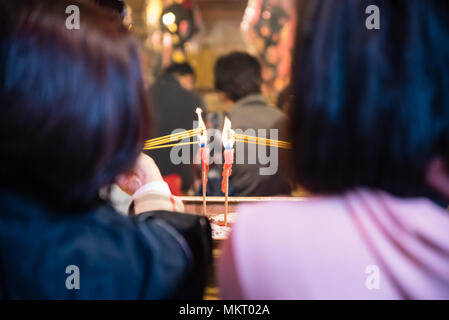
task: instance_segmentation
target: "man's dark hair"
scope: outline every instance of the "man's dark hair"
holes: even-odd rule
[[[180,75],[180,76],[189,75],[195,76],[195,73],[192,67],[189,63],[185,62],[186,63],[174,63],[167,67],[164,71],[165,74]]]
[[[417,0],[400,0],[388,1],[318,0],[314,1],[302,1],[298,11],[298,27],[294,61],[292,88],[294,99],[290,116],[290,133],[294,149],[292,163],[295,168],[295,180],[312,192],[325,194],[340,193],[359,186],[384,190],[399,196],[423,196],[429,192],[425,178],[425,172],[430,160],[435,156],[442,155],[449,165],[449,2],[444,0],[425,1]],[[377,5],[380,10],[380,30],[369,30],[364,26],[368,15],[364,13],[368,5]]]
[[[133,165],[143,145],[149,121],[147,101],[141,75],[138,48],[122,24],[108,12],[87,1],[66,0],[50,1],[46,0],[24,1],[17,8],[8,33],[2,33],[0,59],[1,80],[0,95],[1,114],[0,119],[0,188],[29,195],[50,206],[68,211],[79,211],[99,204],[99,189],[113,182],[118,174],[125,172]],[[65,23],[67,16],[64,11],[68,5],[77,5],[82,13],[79,30],[67,30]]]
[[[122,17],[126,14],[126,5],[124,0],[94,0],[98,5],[106,9],[112,10],[114,12]]]
[[[261,92],[261,86],[262,82],[261,73],[261,66],[259,62],[255,57],[243,52],[233,52],[229,54],[221,57],[217,61],[214,68],[215,84],[215,89],[223,92],[231,100],[235,102],[251,94],[256,94]]]

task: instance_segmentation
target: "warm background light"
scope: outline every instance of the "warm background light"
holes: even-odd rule
[[[176,19],[176,16],[171,12],[167,12],[169,13],[165,13],[162,17],[162,22],[167,26],[169,26],[175,23]]]

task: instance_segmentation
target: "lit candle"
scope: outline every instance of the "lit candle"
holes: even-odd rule
[[[232,172],[232,165],[234,161],[234,152],[235,134],[231,127],[231,122],[226,116],[225,120],[222,135],[222,141],[224,149],[224,160],[222,176],[223,176],[222,185],[222,192],[225,193],[225,204],[224,221],[224,225],[227,226],[228,205],[229,185],[229,177]]]
[[[202,187],[203,205],[203,209],[202,211],[204,216],[206,216],[206,201],[207,181],[207,177],[209,162],[209,153],[210,155],[209,149],[207,146],[207,130],[204,122],[202,118],[202,109],[197,107],[196,112],[198,116],[198,120],[199,122],[198,127],[200,130],[198,136],[198,141],[200,148],[200,154],[202,170]]]

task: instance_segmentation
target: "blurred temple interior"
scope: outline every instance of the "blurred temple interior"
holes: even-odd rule
[[[213,85],[213,67],[217,58],[232,51],[245,51],[260,58],[263,68],[263,91],[272,103],[276,102],[277,95],[288,83],[290,63],[293,40],[294,19],[292,7],[295,2],[286,0],[127,0],[125,22],[142,43],[145,72],[145,78],[148,84],[152,83],[156,74],[172,62],[181,62],[188,61],[194,68],[196,75],[196,89],[204,95],[207,108],[211,111],[222,111],[229,107],[221,103],[214,94]]]

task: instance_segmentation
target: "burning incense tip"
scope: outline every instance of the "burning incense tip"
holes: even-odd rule
[[[200,146],[203,147],[207,145],[207,129],[202,117],[202,112],[204,111],[200,108],[197,108],[195,112],[197,113],[198,117],[198,129],[200,129],[198,136]]]
[[[222,134],[222,142],[225,149],[232,149],[235,142],[235,134],[234,130],[231,129],[231,122],[228,117],[225,117],[225,119]]]

